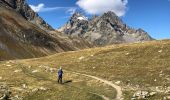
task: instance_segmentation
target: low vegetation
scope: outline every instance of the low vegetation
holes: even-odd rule
[[[109,98],[114,98],[116,94],[116,90],[105,84],[93,79],[80,75],[76,75],[71,72],[77,72],[81,73],[96,76],[105,79],[122,87],[123,95],[124,100],[134,99],[138,99],[134,96],[137,91],[145,91],[151,94],[145,97],[150,100],[159,100],[168,98],[170,94],[170,62],[169,64],[170,56],[169,52],[170,48],[170,40],[164,40],[162,41],[156,41],[139,43],[125,44],[121,44],[104,47],[99,48],[87,49],[79,51],[75,51],[63,53],[59,53],[51,56],[41,58],[22,60],[17,60],[12,63],[10,67],[7,67],[7,62],[1,62],[0,67],[1,72],[0,74],[1,78],[0,83],[12,84],[16,88],[20,87],[23,84],[27,84],[30,90],[36,88],[45,87],[48,89],[45,91],[39,91],[35,93],[29,92],[23,89],[23,97],[31,100],[37,98],[37,99],[50,98],[52,99],[57,98],[64,100],[69,99],[77,99],[92,100],[92,98],[95,100],[103,99],[102,96]],[[71,81],[63,85],[56,84],[56,69],[53,73],[49,73],[45,71],[44,67],[40,66],[48,66],[51,68],[57,69],[61,65],[65,72],[64,81],[72,80]],[[18,69],[22,72],[15,73],[13,72]],[[32,72],[35,71],[35,73]]]

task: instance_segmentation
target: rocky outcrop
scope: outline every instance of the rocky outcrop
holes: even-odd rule
[[[91,19],[86,18],[86,17],[79,13],[75,13],[65,25],[59,29],[58,29],[59,31],[64,33],[73,37],[78,37],[83,38],[93,43],[101,46],[101,45],[105,45],[117,43],[125,43],[132,42],[145,41],[149,41],[153,39],[148,35],[148,33],[141,29],[138,29],[136,30],[123,23],[121,19],[112,12],[110,11],[100,16],[95,16]]]
[[[51,26],[42,19],[37,13],[32,10],[26,2],[25,0],[2,0],[0,1],[1,5],[6,5],[6,7],[10,7],[10,8],[14,9],[20,14],[27,20],[35,24],[41,28],[42,29],[46,31],[49,31],[54,30]]]

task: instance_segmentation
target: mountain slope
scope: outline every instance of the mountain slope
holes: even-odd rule
[[[122,22],[119,17],[114,14],[114,13],[110,11],[100,16],[96,16],[89,20],[86,17],[79,13],[75,13],[67,23],[67,24],[60,28],[59,31],[64,33],[73,37],[80,37],[85,39],[93,43],[102,46],[100,45],[105,45],[117,43],[125,43],[143,41],[148,41],[153,40],[148,34],[148,33],[141,29],[136,30],[131,28]]]
[[[47,55],[52,54],[58,52],[69,51],[92,47],[88,42],[78,39],[74,38],[72,39],[68,37],[59,35],[60,33],[48,27],[44,26],[44,27],[40,24],[38,25],[32,22],[26,18],[19,12],[9,6],[5,1],[1,1],[0,4],[0,52],[0,60],[23,58],[38,57]]]
[[[1,0],[0,3],[9,8],[11,8],[18,12],[18,13],[24,17],[24,19],[25,19],[34,24],[37,26],[38,26],[42,29],[47,31],[51,30],[55,30],[47,23],[35,12],[31,9],[25,0]]]

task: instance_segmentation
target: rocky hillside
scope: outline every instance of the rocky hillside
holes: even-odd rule
[[[91,47],[91,46],[92,45],[85,41],[79,39],[66,37],[67,36],[60,36],[58,32],[53,29],[39,17],[36,13],[31,10],[24,0],[1,0],[0,3],[0,54],[0,60],[23,58],[38,57],[47,55],[52,54],[58,52],[68,51],[77,50],[79,49]]]
[[[146,32],[144,30],[140,29],[134,30],[136,29],[131,28],[127,25],[123,23],[121,19],[112,12],[110,11],[100,16],[95,16],[91,19],[90,20],[83,15],[79,13],[76,12],[70,19],[67,23],[67,24],[60,28],[59,31],[64,33],[70,36],[75,37],[80,37],[85,39],[95,44],[100,45],[105,45],[117,43],[125,43],[143,41],[148,41],[152,40],[151,36]]]
[[[6,7],[9,7],[13,9],[19,13],[27,20],[35,24],[41,28],[45,30],[53,30],[53,28],[40,17],[39,16],[37,13],[32,10],[26,2],[25,0],[0,0],[0,3],[4,5],[6,5]]]

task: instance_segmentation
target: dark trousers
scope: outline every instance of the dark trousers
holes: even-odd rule
[[[58,83],[62,84],[62,77],[58,77]]]

